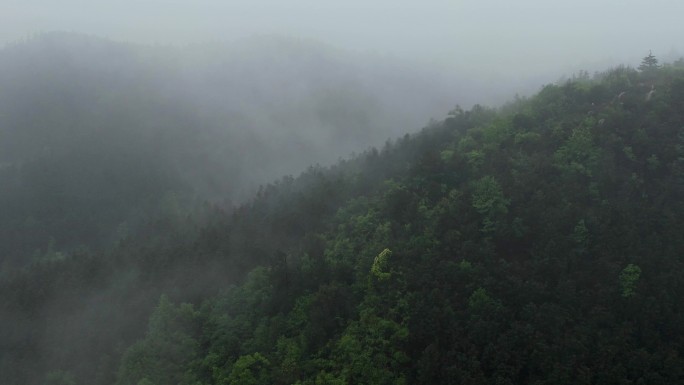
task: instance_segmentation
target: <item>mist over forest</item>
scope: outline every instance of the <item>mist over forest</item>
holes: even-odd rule
[[[0,7],[6,18],[0,26],[0,385],[94,385],[611,384],[684,384],[684,60],[680,43],[684,5],[668,0],[545,3],[541,0],[419,3],[410,1],[326,4],[309,0],[240,2],[95,2],[27,3],[11,0]]]
[[[139,226],[149,211],[161,210],[160,202],[192,206],[205,201],[230,205],[240,203],[255,193],[259,186],[284,175],[295,175],[313,164],[327,165],[408,132],[446,114],[455,100],[468,106],[480,96],[475,89],[456,85],[445,77],[378,58],[357,56],[313,41],[280,37],[263,37],[228,43],[200,44],[182,47],[127,44],[75,33],[47,33],[6,46],[0,53],[0,154],[3,212],[2,261],[11,265],[33,252],[44,252],[51,243],[55,251],[107,245]]]

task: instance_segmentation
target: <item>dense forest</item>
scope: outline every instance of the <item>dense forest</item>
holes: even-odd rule
[[[159,384],[684,384],[684,237],[684,61],[661,65],[650,53],[637,69],[622,66],[591,76],[584,72],[562,83],[546,85],[535,96],[517,99],[501,107],[454,108],[445,119],[329,166],[311,166],[297,177],[287,176],[261,187],[252,198],[234,206],[214,203],[188,205],[166,193],[177,180],[133,165],[119,170],[153,190],[141,192],[133,184],[129,196],[115,195],[126,206],[141,212],[162,201],[164,208],[105,247],[59,250],[50,245],[25,265],[0,276],[0,377],[2,384]],[[5,162],[3,179],[32,205],[33,192],[55,193],[54,187],[76,189],[90,199],[87,182],[79,185],[53,172],[46,164]],[[91,208],[68,213],[80,225],[103,203],[117,215],[120,211],[104,197]],[[115,146],[92,150],[92,159],[122,155],[131,148],[104,138]],[[33,168],[44,176],[30,180],[49,184],[38,190],[20,178]],[[39,220],[18,209],[13,218],[28,227]],[[21,239],[26,229],[7,221],[2,231],[14,231],[13,239]],[[73,167],[98,167],[86,157],[73,159]],[[66,218],[45,208],[45,218]]]

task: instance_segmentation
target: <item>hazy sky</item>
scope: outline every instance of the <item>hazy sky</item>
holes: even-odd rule
[[[235,39],[259,34],[279,34],[316,39],[342,48],[416,59],[447,67],[502,73],[511,67],[525,74],[548,71],[557,72],[599,68],[624,62],[633,65],[651,49],[659,57],[684,53],[684,0],[582,0],[564,1],[542,0],[375,0],[322,1],[318,0],[113,0],[0,0],[0,43],[11,42],[37,32],[60,30],[82,32],[120,40],[141,42],[182,43]]]

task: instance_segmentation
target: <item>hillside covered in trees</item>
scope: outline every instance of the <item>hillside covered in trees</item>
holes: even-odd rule
[[[283,175],[298,173],[312,163],[328,164],[426,123],[431,116],[442,116],[461,91],[425,71],[370,57],[363,57],[309,41],[283,38],[255,38],[229,43],[200,44],[182,47],[134,45],[73,33],[47,33],[9,45],[0,50],[0,256],[0,264],[5,271],[55,253],[67,253],[84,248],[105,250],[128,234],[142,231],[152,219],[180,209],[193,210],[205,201],[231,206],[246,201],[261,185]]]
[[[583,74],[561,84],[545,85],[538,94],[494,109],[477,105],[469,109],[455,108],[446,119],[329,167],[311,167],[296,178],[287,176],[262,188],[251,200],[232,209],[208,204],[189,210],[171,210],[104,250],[79,250],[43,258],[0,280],[0,379],[3,384],[116,384],[120,385],[207,384],[671,384],[684,383],[684,154],[684,62],[660,66],[651,54],[638,69],[619,67],[591,77]]]

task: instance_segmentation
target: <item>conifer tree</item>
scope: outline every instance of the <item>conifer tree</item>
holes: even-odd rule
[[[649,55],[643,58],[641,63],[639,67],[637,68],[641,71],[650,71],[659,68],[659,66],[657,58],[653,55],[651,51],[649,51]]]

